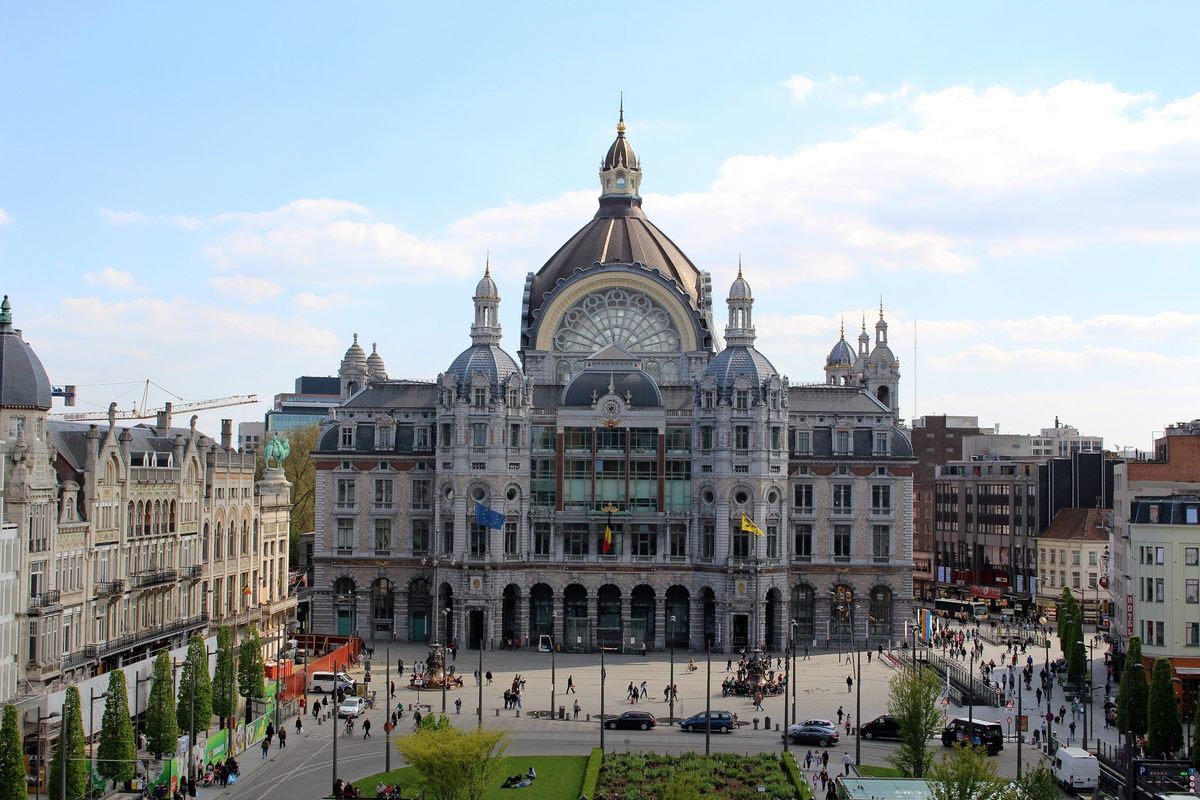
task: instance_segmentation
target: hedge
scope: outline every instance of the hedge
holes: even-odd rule
[[[591,798],[595,796],[598,781],[603,759],[603,751],[598,747],[592,749],[585,771],[583,784],[580,797]]]

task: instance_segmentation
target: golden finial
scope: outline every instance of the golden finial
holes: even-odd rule
[[[623,90],[620,95],[619,120],[617,126],[618,133],[623,135],[626,129],[626,126],[623,117]]]

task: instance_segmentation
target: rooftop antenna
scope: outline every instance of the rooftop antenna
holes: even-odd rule
[[[917,352],[918,348],[917,341],[917,319],[913,320],[913,377],[912,381],[913,391],[913,420],[917,419],[918,415],[917,394]]]

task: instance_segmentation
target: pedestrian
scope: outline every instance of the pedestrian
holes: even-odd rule
[[[404,672],[404,663],[403,659],[398,659],[398,676],[402,676]]]
[[[395,681],[390,681],[390,690],[389,699],[395,699],[396,695],[396,685]],[[476,685],[478,685],[478,674],[476,677]]]
[[[843,707],[839,705],[836,714],[838,721],[839,726],[843,722],[844,712]]]
[[[731,671],[732,663],[732,659],[728,659],[727,662],[726,671],[729,672]]]
[[[848,693],[852,692],[853,686],[854,681],[852,676],[848,675],[846,679],[846,683],[848,691]]]
[[[303,716],[297,716],[295,724],[295,731],[296,735],[301,735],[303,732]]]
[[[286,730],[282,725],[278,733],[278,738],[279,746],[281,749],[286,747]],[[299,722],[299,717],[297,719]]]
[[[262,760],[266,760],[268,756],[268,753],[270,745],[270,740],[264,737],[261,743]]]
[[[1068,739],[1068,743],[1072,742],[1075,736],[1076,730],[1076,723],[1073,719],[1069,725],[1070,734]]]
[[[578,719],[581,711],[581,705],[577,697],[573,705],[573,719]]]
[[[804,655],[802,660],[810,660],[809,645],[806,644],[804,650]]]
[[[845,752],[843,756],[844,775],[849,776],[850,774],[850,767],[853,762],[849,752]]]
[[[648,699],[647,682],[643,680],[640,685],[640,692],[639,699]]]
[[[824,768],[828,766],[829,758],[829,754],[827,750],[822,751],[821,757],[822,767]]]
[[[461,714],[462,700],[461,698],[456,698],[455,702],[456,714]]]
[[[865,652],[867,652],[868,662],[870,664],[872,660],[872,653],[869,649]]]
[[[473,673],[474,680],[474,684],[477,688],[480,684],[481,677],[479,669],[475,669]]]
[[[486,683],[488,686],[492,685],[493,679],[492,671],[488,670],[485,674]]]
[[[573,679],[573,675],[569,675],[567,683],[567,687],[566,694],[576,693],[576,688]]]
[[[1037,703],[1040,705],[1043,693],[1040,687],[1035,691]]]
[[[418,728],[420,724],[422,716],[419,710],[414,711],[413,717],[414,721],[414,730]]]
[[[811,769],[813,758],[813,754],[811,749],[806,752],[805,758],[805,770]]]
[[[365,719],[363,723],[364,739],[370,738],[371,723],[369,719]]]

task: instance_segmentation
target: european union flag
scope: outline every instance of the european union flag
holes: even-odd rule
[[[503,529],[506,518],[502,512],[495,511],[489,508],[480,502],[476,502],[475,507],[475,515],[477,524],[486,528]]]

